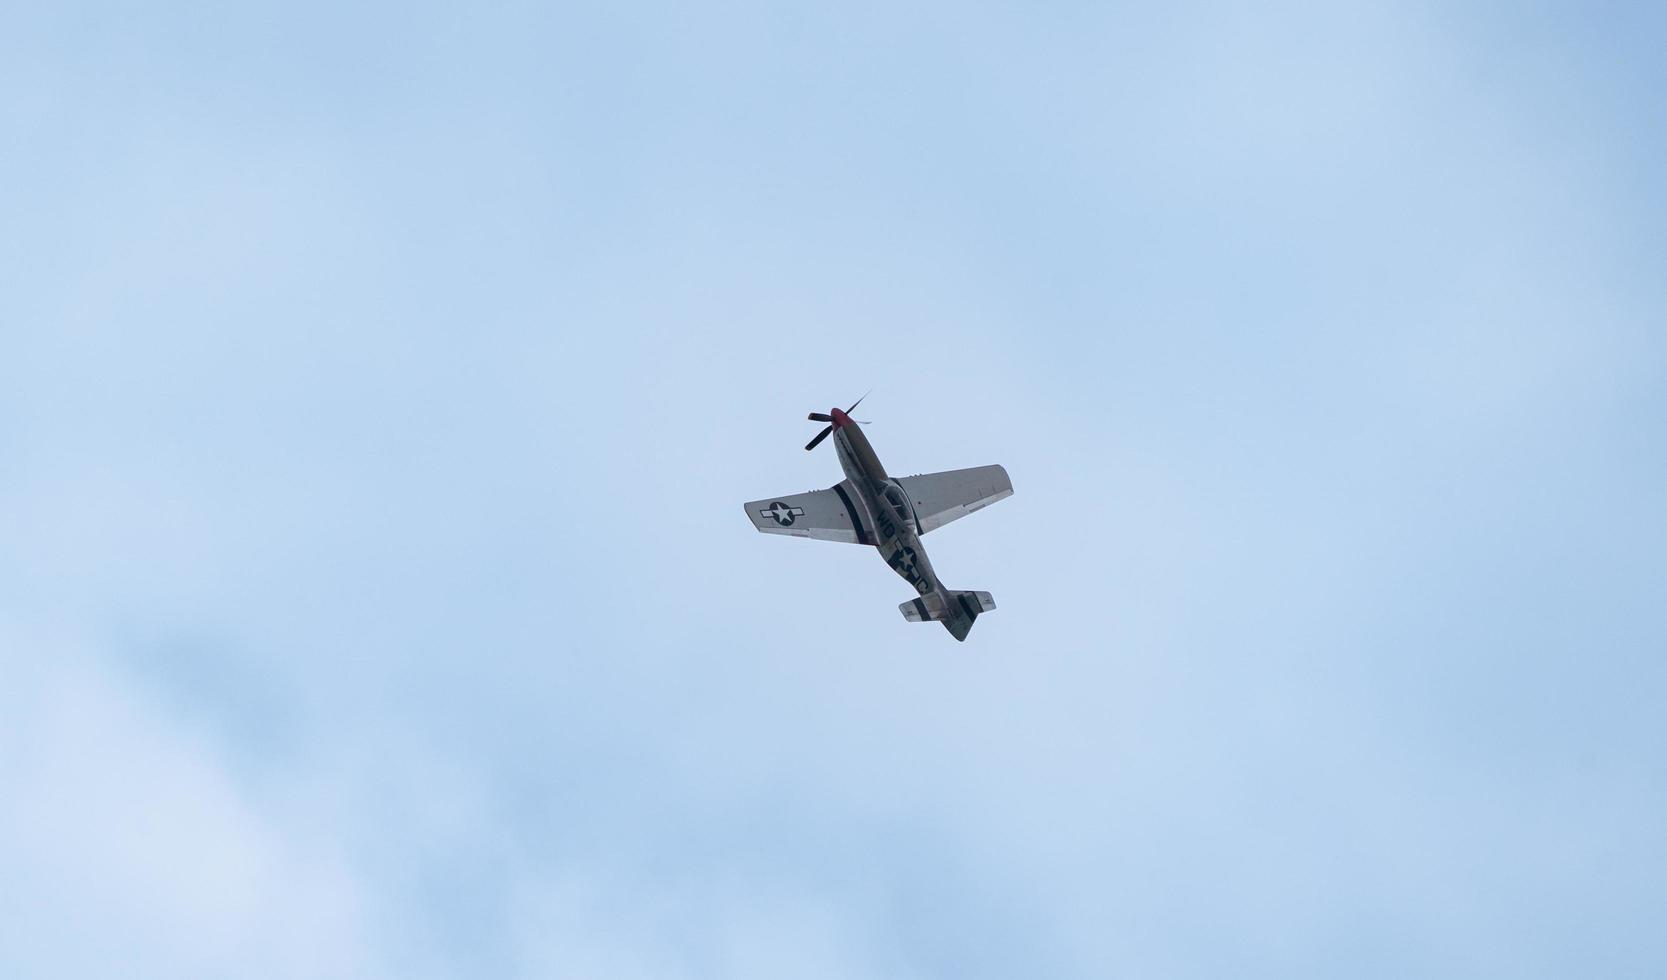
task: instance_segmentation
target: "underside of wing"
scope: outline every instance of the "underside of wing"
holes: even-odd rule
[[[1013,488],[1005,469],[998,464],[926,474],[903,478],[897,481],[905,490],[914,506],[922,534],[926,533],[1011,495]]]
[[[759,532],[855,544],[874,544],[867,515],[863,511],[860,499],[846,480],[830,489],[798,494],[777,496],[749,502],[745,506],[749,518]]]

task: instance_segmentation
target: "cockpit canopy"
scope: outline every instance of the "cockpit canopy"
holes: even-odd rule
[[[882,489],[882,496],[901,524],[908,525],[913,523],[912,512],[910,508],[906,494],[896,482],[888,481]]]

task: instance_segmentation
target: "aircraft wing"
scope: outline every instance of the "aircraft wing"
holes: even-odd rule
[[[926,533],[1011,495],[1013,490],[1008,474],[1000,464],[925,474],[897,479],[914,506],[921,533]]]
[[[746,503],[745,508],[756,529],[762,532],[830,541],[870,545],[875,544],[866,514],[861,511],[860,499],[847,480],[831,488],[805,493],[772,497]]]

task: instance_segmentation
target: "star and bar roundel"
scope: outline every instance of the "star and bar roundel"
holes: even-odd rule
[[[804,510],[799,507],[790,507],[780,501],[774,501],[769,508],[759,511],[759,516],[773,519],[781,526],[785,527],[793,525],[797,517],[804,515]]]

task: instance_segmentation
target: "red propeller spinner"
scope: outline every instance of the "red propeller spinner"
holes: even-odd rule
[[[836,429],[855,424],[849,415],[866,397],[866,393],[848,408],[843,410],[836,407],[831,410],[831,414],[811,413],[807,416],[809,420],[830,423],[820,432],[804,447],[807,451],[811,450]]]

